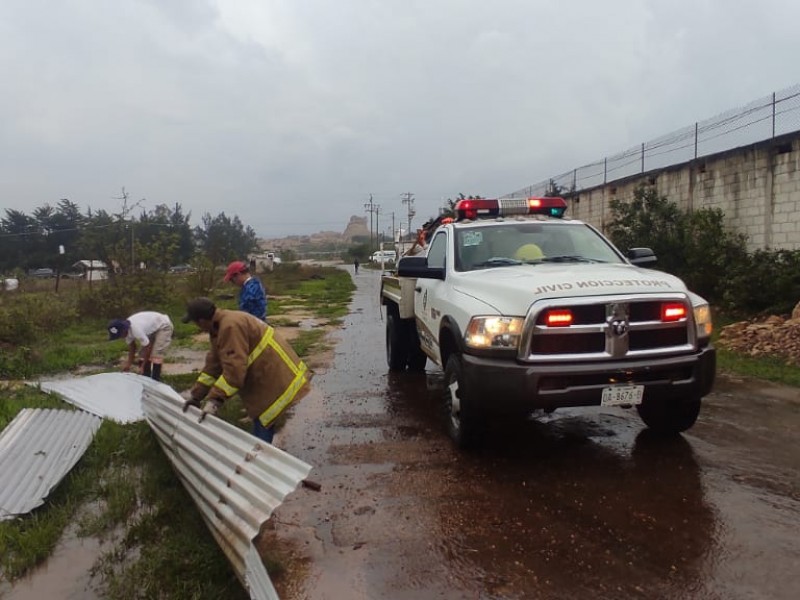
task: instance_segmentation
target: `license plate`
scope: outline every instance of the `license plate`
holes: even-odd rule
[[[601,406],[636,405],[641,404],[644,390],[644,386],[640,385],[622,385],[618,386],[610,386],[602,389]]]

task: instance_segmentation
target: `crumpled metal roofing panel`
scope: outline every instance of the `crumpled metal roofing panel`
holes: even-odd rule
[[[212,416],[199,423],[200,410],[194,407],[183,413],[184,399],[170,387],[150,380],[143,383],[144,391],[142,402],[146,419],[157,436],[162,447],[197,506],[210,530],[254,599],[278,598],[252,542],[263,524],[283,501],[310,473],[312,466],[222,420]]]
[[[142,376],[128,373],[103,373],[91,376],[53,381],[43,381],[38,384],[43,391],[57,394],[67,402],[95,415],[122,423],[128,423],[143,420],[144,416],[141,403],[143,381],[153,381]]]
[[[0,434],[0,521],[8,520],[27,513],[44,503],[45,499],[82,456],[88,447],[101,423],[100,418],[83,411],[26,408],[21,410]]]

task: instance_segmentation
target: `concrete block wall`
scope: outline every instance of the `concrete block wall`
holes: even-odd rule
[[[800,131],[776,139],[728,151],[686,163],[645,173],[582,191],[567,198],[569,205],[568,215],[588,222],[604,231],[611,217],[609,203],[611,199],[633,200],[635,188],[642,184],[654,186],[660,196],[665,196],[684,210],[694,210],[702,208],[718,208],[724,213],[727,226],[736,231],[747,234],[749,251],[762,248],[800,250]]]

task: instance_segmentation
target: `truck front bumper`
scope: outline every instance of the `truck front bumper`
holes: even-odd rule
[[[711,391],[715,379],[716,351],[710,345],[694,354],[655,359],[582,363],[522,364],[510,359],[494,359],[464,354],[463,359],[464,387],[474,393],[477,405],[483,413],[493,415],[518,415],[538,409],[550,410],[561,407],[599,406],[603,388],[622,383],[645,385],[643,400],[663,398],[685,399],[704,396]]]

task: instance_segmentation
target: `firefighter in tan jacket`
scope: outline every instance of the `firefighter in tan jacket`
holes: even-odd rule
[[[209,333],[211,347],[201,374],[190,391],[190,398],[184,406],[184,413],[190,404],[198,407],[205,397],[200,422],[208,414],[215,414],[226,400],[237,394],[241,397],[248,415],[253,421],[253,433],[262,440],[272,443],[274,420],[293,402],[308,393],[310,375],[305,364],[271,326],[245,312],[233,310],[218,309],[210,299],[200,297],[189,301],[183,323],[194,322],[200,329]]]

